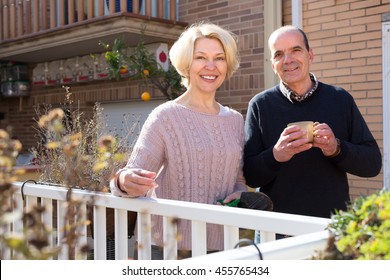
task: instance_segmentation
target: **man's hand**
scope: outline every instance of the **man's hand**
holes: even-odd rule
[[[338,142],[331,128],[325,123],[320,123],[316,122],[315,124],[314,122],[313,135],[314,135],[313,140],[313,147],[315,147],[320,148],[324,155],[328,157],[336,155],[339,149]]]
[[[285,128],[279,138],[273,149],[273,154],[276,161],[281,162],[285,162],[291,159],[294,155],[310,149],[313,145],[307,141],[309,141],[307,137],[307,132],[303,130],[297,125],[293,125]]]

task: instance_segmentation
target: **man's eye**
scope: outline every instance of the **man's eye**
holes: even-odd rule
[[[274,53],[274,58],[278,58],[282,55],[280,53],[276,53],[275,55]]]

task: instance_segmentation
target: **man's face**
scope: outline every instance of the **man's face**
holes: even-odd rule
[[[271,57],[272,67],[274,71],[285,84],[291,89],[297,92],[307,87],[308,82],[310,87],[309,67],[313,58],[312,50],[307,50],[305,46],[304,39],[301,33],[295,30],[285,32],[281,33],[276,36],[273,36],[272,41],[269,42],[271,53]]]

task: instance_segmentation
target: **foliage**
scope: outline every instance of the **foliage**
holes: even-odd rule
[[[116,78],[118,80],[121,76],[121,70],[128,70],[131,78],[142,82],[146,84],[150,83],[164,94],[165,97],[169,100],[175,99],[177,97],[182,93],[183,87],[181,84],[181,77],[172,65],[169,65],[169,69],[165,71],[152,54],[147,49],[143,41],[140,41],[134,49],[132,49],[130,54],[126,54],[124,44],[122,40],[117,38],[114,41],[112,48],[110,50],[110,45],[103,43],[99,43],[107,50],[105,54],[106,60],[109,66],[110,77]]]
[[[379,192],[366,197],[360,196],[354,203],[350,205],[347,211],[339,211],[332,216],[332,221],[329,226],[332,235],[325,254],[322,258],[335,259],[349,259],[372,260],[390,259],[390,190],[383,190]]]

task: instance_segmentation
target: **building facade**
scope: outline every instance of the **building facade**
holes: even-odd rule
[[[27,64],[31,88],[27,96],[11,97],[2,96],[0,102],[0,128],[12,127],[14,136],[21,140],[26,151],[36,144],[35,134],[36,114],[34,107],[43,103],[61,106],[66,93],[61,82],[48,83],[47,78],[43,84],[36,80],[37,67],[43,67],[41,73],[53,73],[49,66],[53,64],[59,70],[61,61],[70,67],[72,72],[92,53],[99,55],[105,52],[97,41],[113,42],[113,38],[123,37],[129,46],[134,46],[142,37],[148,43],[171,45],[188,24],[204,20],[219,24],[233,31],[238,36],[241,65],[236,74],[219,89],[217,96],[221,103],[235,108],[245,115],[248,102],[255,94],[279,82],[271,69],[267,44],[268,35],[276,28],[282,25],[291,24],[301,27],[307,34],[314,52],[312,70],[321,81],[343,87],[353,95],[361,111],[383,152],[384,164],[383,172],[375,178],[362,178],[350,176],[351,196],[366,195],[389,185],[388,149],[390,140],[388,134],[389,121],[384,117],[390,106],[387,96],[390,92],[390,49],[389,44],[390,0],[359,1],[355,0],[250,0],[246,1],[228,0],[169,0],[146,0],[132,3],[132,11],[115,6],[130,1],[100,0],[72,1],[59,0],[49,1],[34,1],[30,10],[24,6],[23,13],[31,13],[31,31],[20,22],[12,28],[12,19],[27,18],[18,16],[17,1],[7,0],[2,2],[0,20],[3,24],[0,30],[0,59],[3,63],[15,61]],[[166,100],[159,91],[129,78],[114,79],[99,79],[94,71],[94,77],[84,80],[76,80],[68,84],[76,105],[87,115],[92,113],[93,105],[98,101],[111,114],[141,110],[147,114],[153,106]],[[146,90],[151,92],[153,102],[147,103],[140,100],[140,94]],[[55,13],[62,4],[68,14]],[[147,27],[142,32],[142,25]]]

